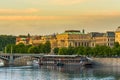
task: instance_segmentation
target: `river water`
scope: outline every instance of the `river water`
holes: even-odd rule
[[[101,67],[93,68],[78,67],[70,66],[59,67],[55,66],[47,66],[35,67],[27,66],[24,66],[20,67],[1,67],[0,70],[0,80],[120,80],[120,72],[119,67],[105,67],[99,68]]]

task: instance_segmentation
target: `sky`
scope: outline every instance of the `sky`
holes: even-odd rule
[[[10,35],[26,35],[29,33],[32,35],[46,35],[56,33],[61,33],[65,31],[66,30],[81,30],[83,29],[87,32],[85,33],[92,32],[97,32],[114,31],[116,30],[119,25],[120,27],[120,0],[1,0],[0,3],[0,33],[1,35],[5,34]]]

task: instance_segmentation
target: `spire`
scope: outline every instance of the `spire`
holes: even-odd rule
[[[83,28],[82,33],[85,34],[85,30]]]
[[[28,33],[27,37],[30,38],[30,34]]]

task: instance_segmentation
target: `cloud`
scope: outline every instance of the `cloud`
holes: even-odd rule
[[[34,8],[30,8],[28,9],[21,10],[17,9],[0,9],[0,14],[26,14],[39,12],[39,10]]]
[[[111,10],[113,11],[107,10],[104,10],[100,11],[91,11],[85,12],[82,14],[80,15],[87,16],[99,16],[97,17],[102,16],[112,16],[110,17],[114,16],[112,17],[119,16],[120,16],[120,11]]]
[[[78,4],[85,1],[90,1],[88,0],[51,0],[52,3],[58,5],[69,5]]]
[[[64,19],[64,17],[58,16],[0,16],[0,20],[59,20]]]
[[[43,6],[43,4],[48,5],[67,5],[78,4],[85,1],[91,1],[89,0],[24,0],[26,2],[28,2],[33,5],[38,5],[42,4]],[[23,2],[23,0],[22,1]]]
[[[120,11],[101,11],[99,12],[95,11],[97,12],[93,11],[87,11],[89,12],[84,12],[82,13],[78,12],[78,14],[73,14],[75,13],[68,15],[63,15],[59,14],[56,16],[52,15],[44,16],[46,15],[42,16],[35,15],[33,16],[19,15],[11,15],[13,16],[10,15],[6,16],[2,16],[1,14],[0,19],[1,20],[55,20],[53,21],[58,20],[74,20],[78,19],[76,20],[85,19],[94,18],[98,18],[102,17],[100,18],[113,17],[120,17]],[[3,12],[9,13],[31,13],[39,11],[35,9],[24,10],[18,11],[20,10],[10,10],[10,12],[9,11],[9,10],[0,9],[0,14],[3,10]],[[50,13],[48,12],[43,12],[46,13]],[[68,13],[70,12],[66,13],[66,14],[70,14]],[[62,11],[61,13],[63,13]],[[12,11],[14,12],[11,12]]]

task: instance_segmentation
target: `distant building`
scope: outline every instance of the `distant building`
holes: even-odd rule
[[[103,33],[93,32],[89,33],[91,37],[90,47],[95,47],[97,45],[103,45],[111,47],[113,47],[115,42],[115,33],[111,31],[107,31],[109,32]]]
[[[33,45],[39,45],[40,43],[45,44],[47,42],[45,41],[50,41],[51,45],[52,50],[53,49],[58,46],[57,45],[56,35],[47,35],[45,36],[39,36],[39,39],[37,35],[36,37],[38,38],[35,38],[35,36],[31,37],[30,43]]]
[[[120,26],[116,29],[115,34],[115,42],[118,42],[120,45]]]
[[[84,30],[80,31],[81,30],[66,30],[66,31],[60,34],[56,34],[43,36],[31,36],[29,35],[25,37],[21,36],[17,37],[16,40],[16,44],[22,43],[26,45],[30,44],[33,45],[39,45],[41,43],[43,44],[47,42],[45,41],[50,41],[51,45],[51,49],[54,49],[56,47],[60,48],[63,47],[70,47],[68,46],[75,47],[83,46],[86,47],[95,47],[97,45],[104,45],[112,47],[114,46],[115,38],[115,32],[109,31],[108,31],[105,33],[94,32],[88,33],[86,34]],[[116,32],[117,34],[119,33],[117,32]],[[120,40],[120,37],[119,38]]]
[[[26,45],[29,44],[30,38],[31,37],[23,36],[19,36],[17,37],[16,38],[16,45],[19,45],[17,44],[22,43]]]

